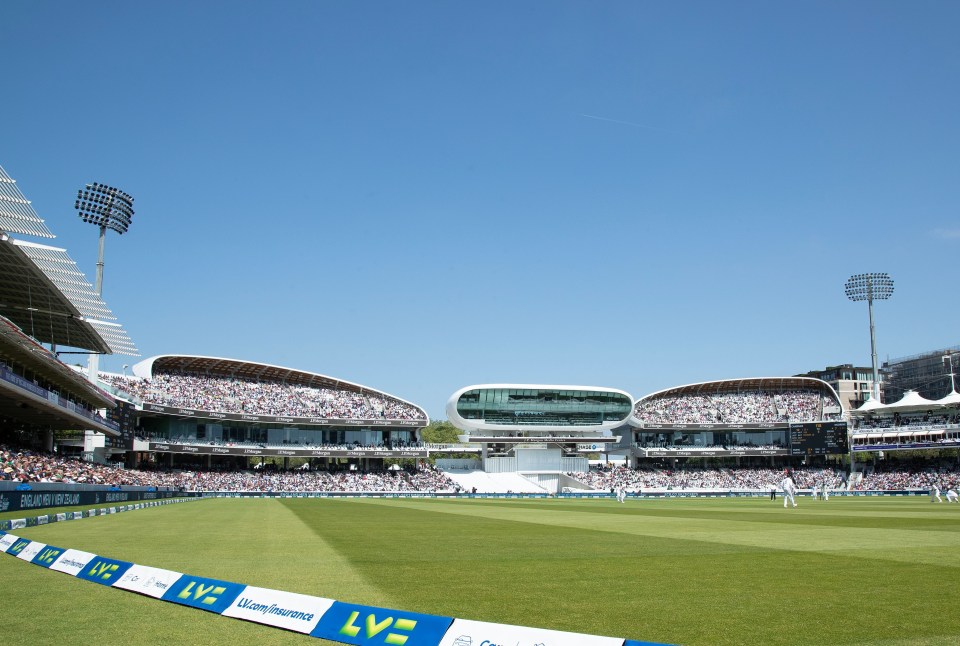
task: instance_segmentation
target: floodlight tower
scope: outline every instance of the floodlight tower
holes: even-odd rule
[[[133,198],[126,193],[116,188],[97,183],[93,183],[78,191],[75,208],[79,211],[79,215],[84,222],[97,225],[100,231],[99,238],[99,248],[96,279],[96,293],[102,297],[102,284],[104,260],[104,242],[107,228],[117,231],[121,235],[127,231],[131,223],[133,215]]]
[[[887,273],[868,273],[852,275],[845,284],[845,293],[850,301],[868,301],[873,378],[872,398],[879,403],[880,395],[877,354],[876,349],[873,310],[873,300],[888,300],[894,291],[894,282]]]
[[[102,290],[104,259],[104,247],[106,231],[109,228],[121,235],[128,230],[134,214],[132,197],[119,189],[98,183],[93,183],[78,191],[75,206],[79,216],[84,222],[93,224],[99,227],[99,246],[95,290],[97,295],[102,297]],[[88,378],[93,384],[97,382],[98,354],[91,354],[88,363]]]

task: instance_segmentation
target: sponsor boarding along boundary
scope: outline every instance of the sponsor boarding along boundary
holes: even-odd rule
[[[201,577],[117,560],[83,551],[59,547],[19,537],[5,530],[108,514],[197,499],[198,498],[160,501],[0,522],[0,552],[35,565],[91,582],[214,613],[219,615],[266,625],[333,641],[361,646],[496,646],[507,644],[527,646],[666,646],[658,643],[468,620],[346,603],[329,599]]]
[[[84,511],[57,513],[17,519],[0,520],[0,532],[13,529],[43,525],[55,522],[60,522],[119,513],[163,505],[199,500],[200,498],[191,497],[187,498],[173,498],[133,504],[107,507],[97,507]]]

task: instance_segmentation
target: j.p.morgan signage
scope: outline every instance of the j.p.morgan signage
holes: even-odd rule
[[[653,449],[638,449],[641,453],[647,457],[665,458],[674,457],[725,457],[748,456],[783,456],[791,454],[788,449],[776,449],[753,447],[741,447],[743,448],[719,449]]]

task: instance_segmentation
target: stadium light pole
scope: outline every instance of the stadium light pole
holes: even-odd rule
[[[848,299],[855,302],[864,300],[868,302],[873,380],[872,397],[878,404],[880,401],[879,377],[875,338],[875,330],[873,312],[873,300],[888,300],[892,294],[894,289],[893,281],[887,273],[867,273],[852,275],[845,284],[845,293]],[[855,461],[854,444],[852,436],[848,433],[850,467],[851,477],[855,471]]]
[[[121,235],[127,231],[134,215],[133,206],[134,199],[122,190],[99,183],[93,183],[78,191],[75,206],[79,216],[85,223],[90,223],[99,227],[99,242],[95,289],[96,294],[102,298],[105,238],[107,229],[112,229]],[[88,367],[88,378],[92,383],[97,384],[99,356],[95,352],[89,356]]]
[[[888,300],[894,291],[894,282],[887,273],[868,273],[852,275],[845,284],[845,292],[848,299],[855,302],[864,300],[868,302],[873,380],[872,397],[879,404],[880,396],[878,365],[875,338],[875,331],[873,311],[873,300]]]

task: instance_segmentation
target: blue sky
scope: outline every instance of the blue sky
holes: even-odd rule
[[[98,180],[134,195],[136,214],[128,234],[107,236],[104,296],[143,354],[201,354],[259,361],[337,376],[413,400],[437,418],[454,390],[473,383],[516,382],[599,385],[621,388],[638,397],[671,386],[712,379],[788,375],[842,363],[870,364],[867,307],[845,299],[842,284],[855,272],[888,271],[897,283],[892,300],[875,305],[880,361],[958,344],[954,266],[960,234],[960,4],[953,2],[329,2],[8,2],[0,10],[0,60],[4,60],[0,162],[91,280],[94,274],[97,232],[72,210],[76,189]],[[115,370],[136,359],[108,356],[100,367]]]

